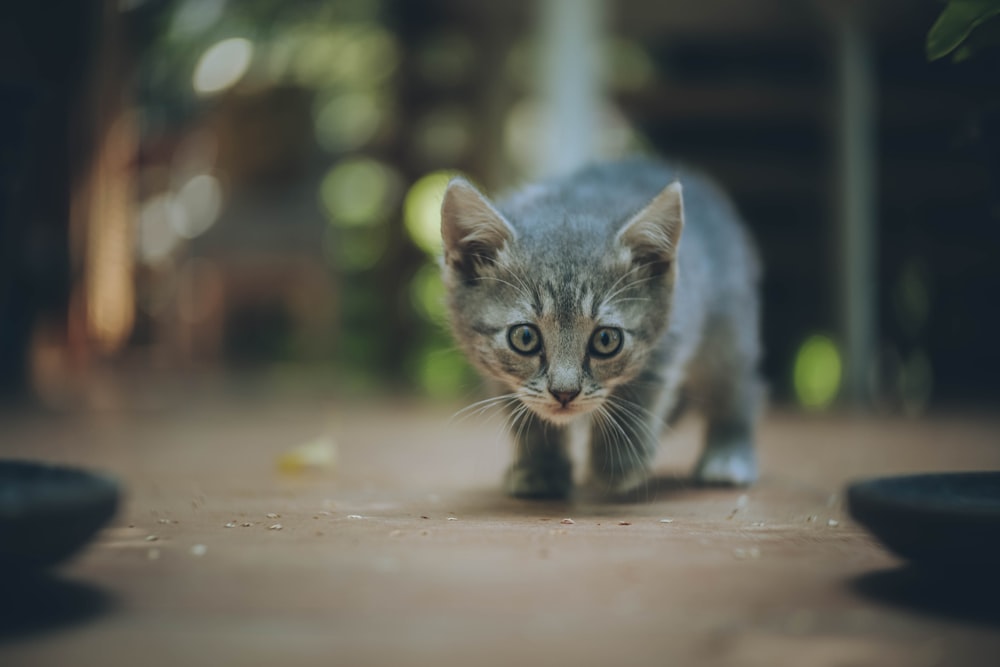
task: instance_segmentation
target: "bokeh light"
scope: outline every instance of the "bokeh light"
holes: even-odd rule
[[[458,163],[468,151],[472,143],[473,131],[473,120],[465,109],[455,106],[435,108],[420,118],[414,130],[414,141],[417,151],[425,161],[435,164]]]
[[[540,101],[534,98],[525,98],[512,106],[505,118],[503,132],[503,147],[506,157],[520,170],[529,177],[535,175],[540,163],[539,157],[543,139],[542,134],[544,110]]]
[[[143,263],[151,265],[159,264],[170,256],[180,240],[176,230],[187,225],[185,209],[169,194],[161,194],[151,198],[143,204],[139,214],[137,240],[139,258]]]
[[[933,388],[933,369],[929,358],[923,350],[917,349],[911,356],[900,365],[899,373],[896,380],[898,392],[904,412],[911,415],[919,414],[924,411],[931,397]]]
[[[436,397],[448,397],[457,395],[467,388],[472,377],[472,373],[464,357],[456,348],[433,348],[423,351],[418,361],[417,370],[417,379],[421,387],[430,395]]]
[[[627,118],[620,109],[610,104],[604,104],[600,111],[600,134],[598,138],[598,149],[601,155],[611,159],[617,159],[636,152],[641,148],[641,140]]]
[[[394,34],[379,26],[371,24],[361,26],[350,32],[350,37],[345,40],[337,60],[329,64],[341,74],[342,78],[358,84],[377,85],[381,83],[395,71],[399,63],[399,48]]]
[[[342,160],[326,174],[320,186],[320,196],[323,208],[333,224],[343,227],[360,227],[376,225],[385,221],[398,196],[399,177],[393,169],[374,159],[361,157]]]
[[[812,409],[822,409],[828,407],[835,400],[841,384],[842,368],[841,357],[836,345],[830,338],[822,335],[812,335],[806,339],[800,347],[795,359],[793,383],[797,399],[802,406]]]
[[[531,90],[535,88],[538,76],[536,64],[540,58],[537,40],[525,38],[518,41],[508,50],[503,66],[504,77],[516,88],[523,90]]]
[[[431,323],[443,325],[446,320],[445,299],[445,292],[438,264],[428,262],[420,268],[414,276],[410,284],[410,298],[415,310],[422,318]]]
[[[608,48],[607,72],[606,76],[611,86],[618,90],[633,92],[640,90],[651,83],[655,76],[655,67],[650,56],[644,47],[638,42],[631,40],[618,38],[611,41]]]
[[[358,272],[374,268],[385,253],[389,239],[388,230],[383,226],[341,229],[329,228],[324,237],[324,254],[330,265],[339,270],[349,272]]]
[[[919,258],[911,258],[904,263],[892,293],[892,301],[899,324],[908,334],[915,336],[923,329],[929,317],[931,299],[930,295],[928,270]]]
[[[291,73],[300,84],[321,89],[342,85],[373,88],[385,81],[397,69],[399,62],[399,47],[395,37],[382,27],[372,24],[355,24],[302,30],[290,38],[295,53],[290,62]]]
[[[179,5],[172,18],[169,31],[173,39],[188,37],[205,31],[221,19],[226,5],[226,0],[184,0]]]
[[[210,174],[199,174],[188,180],[178,191],[175,197],[177,203],[184,207],[185,215],[172,217],[171,221],[177,234],[182,238],[191,239],[201,235],[211,227],[217,219],[222,205],[222,189],[218,179]]]
[[[421,76],[430,83],[444,87],[453,87],[459,85],[470,77],[476,66],[477,53],[475,46],[467,35],[457,31],[435,33],[421,43],[416,54],[416,67]]]
[[[200,58],[195,68],[192,80],[193,89],[201,95],[212,95],[223,91],[235,85],[245,74],[249,68],[253,53],[253,44],[245,38],[231,38],[219,42],[208,48]]]
[[[373,93],[366,91],[342,93],[324,101],[318,108],[315,114],[315,126],[317,140],[323,148],[331,152],[345,152],[360,148],[372,140],[379,128],[382,121],[383,113],[378,100]]]
[[[440,254],[442,245],[440,230],[440,210],[447,184],[455,174],[448,171],[435,171],[422,177],[413,184],[407,193],[404,202],[404,224],[409,235],[416,245],[434,258]]]

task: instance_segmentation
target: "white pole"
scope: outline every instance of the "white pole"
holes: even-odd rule
[[[599,146],[599,112],[602,94],[602,78],[604,11],[603,0],[544,0],[541,4],[540,27],[542,126],[542,137],[539,143],[539,172],[546,176],[562,174],[597,158]]]

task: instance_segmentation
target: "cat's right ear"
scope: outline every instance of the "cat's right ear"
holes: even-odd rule
[[[475,277],[482,267],[493,262],[506,243],[514,240],[515,232],[511,226],[489,201],[469,182],[459,177],[451,180],[444,195],[441,211],[441,231],[444,244],[444,263],[466,278]]]

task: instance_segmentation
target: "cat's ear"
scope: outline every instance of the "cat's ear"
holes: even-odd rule
[[[671,266],[675,258],[684,223],[682,186],[678,181],[674,181],[663,190],[627,222],[617,234],[617,242],[628,251],[634,264],[649,269],[655,274],[665,273]]]
[[[505,244],[514,240],[515,231],[494,206],[472,185],[463,178],[451,179],[444,196],[441,212],[441,231],[444,243],[444,263],[466,277],[473,277],[482,266],[493,262]]]

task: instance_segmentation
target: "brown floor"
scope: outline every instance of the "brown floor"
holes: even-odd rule
[[[125,481],[128,500],[112,526],[86,552],[33,592],[34,607],[53,608],[57,623],[48,614],[0,635],[0,666],[32,665],[667,665],[1000,665],[1000,615],[976,608],[975,589],[953,596],[948,605],[921,595],[920,582],[846,517],[839,495],[847,479],[893,472],[1000,468],[1000,421],[987,418],[896,419],[770,415],[760,434],[763,479],[748,492],[690,488],[677,478],[695,457],[700,425],[688,419],[668,441],[646,501],[630,504],[520,502],[501,496],[497,482],[508,455],[496,418],[449,421],[450,409],[393,403],[352,405],[257,400],[193,401],[185,407],[55,418],[5,417],[0,454],[73,462],[109,471]],[[335,436],[340,456],[334,471],[291,476],[277,471],[276,460],[284,451],[326,433]]]

